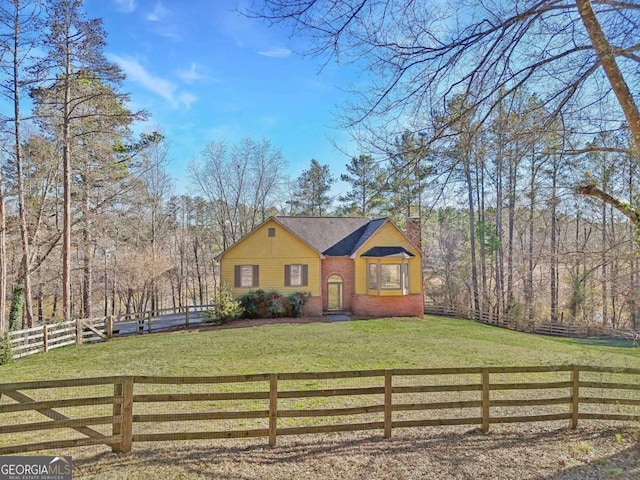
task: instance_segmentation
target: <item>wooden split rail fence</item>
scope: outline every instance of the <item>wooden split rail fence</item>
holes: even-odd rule
[[[480,312],[456,307],[425,303],[425,314],[462,318],[472,320],[481,323],[508,329],[538,334],[574,338],[613,337],[625,338],[637,342],[640,337],[640,333],[627,329],[618,329],[601,326],[588,326],[559,322],[547,322],[528,324],[519,324],[504,317],[490,312]]]
[[[130,452],[133,443],[165,441],[263,437],[273,446],[279,436],[348,431],[379,430],[389,439],[394,429],[402,428],[471,425],[488,432],[491,425],[505,423],[564,421],[574,429],[580,420],[598,420],[640,422],[640,369],[561,365],[557,366],[402,369],[336,372],[261,374],[202,377],[117,376],[96,378],[38,381],[0,384],[0,455],[103,444],[120,453]]]
[[[182,324],[189,327],[190,317],[193,313],[206,310],[209,305],[200,306],[178,307],[145,312],[113,316],[106,316],[87,319],[76,319],[47,324],[31,328],[7,332],[7,345],[11,353],[12,358],[16,359],[26,356],[73,344],[102,342],[122,333],[123,324],[133,321],[137,322],[130,333],[148,333],[166,328],[158,324],[162,321],[162,316],[171,315],[182,315]],[[176,328],[173,324],[170,328]]]

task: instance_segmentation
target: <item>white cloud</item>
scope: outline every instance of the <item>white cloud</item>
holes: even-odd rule
[[[183,92],[178,95],[178,99],[181,104],[184,105],[185,108],[190,109],[192,105],[196,102],[198,98],[194,95],[188,92]]]
[[[136,8],[136,1],[134,0],[114,0],[117,6],[117,9],[122,12],[129,13],[133,12]]]
[[[201,73],[199,68],[193,61],[190,65],[189,69],[185,70],[181,70],[177,72],[178,77],[184,81],[188,83],[206,79],[207,77],[205,74]]]
[[[169,9],[164,6],[161,2],[157,2],[153,10],[147,16],[147,20],[154,22],[160,21],[164,19],[168,15],[171,13]]]
[[[167,100],[172,106],[177,107],[181,105],[190,108],[193,103],[197,100],[197,97],[187,92],[177,92],[177,85],[170,81],[152,74],[141,65],[138,60],[128,57],[123,57],[111,54],[108,56],[110,60],[118,64],[125,74],[128,79],[138,84],[147,90]]]
[[[293,52],[287,48],[275,47],[267,50],[263,50],[258,52],[259,55],[275,58],[284,58],[290,56]]]

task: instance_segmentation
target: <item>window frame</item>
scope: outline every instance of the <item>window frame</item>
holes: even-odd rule
[[[290,267],[290,286],[295,287],[299,287],[303,286],[304,281],[303,274],[303,264],[292,264],[288,267]],[[294,270],[298,271],[294,273]]]
[[[234,280],[234,288],[245,289],[257,288],[259,285],[259,265],[243,264],[241,265],[235,265]],[[252,279],[251,280],[250,284],[243,282],[248,278]],[[246,275],[248,270],[250,272],[250,276]]]
[[[400,291],[402,295],[408,295],[409,293],[410,273],[409,262],[405,261],[389,263],[383,262],[381,262],[379,258],[377,261],[367,262],[367,285],[369,291],[377,291],[378,296],[383,291],[389,292],[392,291]],[[388,267],[392,267],[394,266],[398,268],[397,272],[399,285],[397,286],[383,286],[383,270]]]
[[[402,263],[380,263],[380,290],[402,290]],[[397,286],[386,286],[385,284],[386,280],[385,279],[384,270],[390,267],[397,267]]]
[[[378,290],[379,285],[378,278],[379,280],[378,269],[378,262],[374,263],[368,263],[368,286],[369,290]],[[372,277],[374,278],[372,283]]]
[[[308,286],[308,264],[286,264],[284,267],[284,287],[294,287],[296,288]],[[294,276],[292,272],[294,266],[300,271],[295,275],[299,280],[299,284],[298,282],[294,283],[293,280]]]

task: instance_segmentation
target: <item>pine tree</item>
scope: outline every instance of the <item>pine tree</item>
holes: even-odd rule
[[[42,75],[49,74],[48,88],[51,92],[48,96],[52,109],[57,109],[61,118],[58,133],[62,146],[63,184],[62,284],[62,309],[64,318],[69,318],[71,313],[71,268],[70,261],[72,216],[71,209],[71,197],[72,187],[71,176],[74,157],[74,140],[83,134],[76,128],[83,115],[82,109],[77,108],[89,99],[97,106],[104,97],[116,97],[120,103],[124,104],[128,98],[117,90],[124,76],[119,68],[107,60],[103,53],[106,35],[100,19],[87,19],[83,9],[83,0],[52,0],[47,4],[44,40],[47,55],[37,66],[37,72]],[[88,78],[104,87],[97,90],[88,91],[81,88],[73,88],[74,84]],[[118,113],[132,117],[141,116],[122,111]],[[96,115],[104,115],[108,112],[101,110]]]
[[[352,189],[344,195],[339,197],[339,200],[345,204],[345,211],[350,214],[367,217],[380,213],[384,207],[386,200],[384,196],[386,185],[386,171],[371,156],[365,155],[361,155],[358,157],[353,157],[350,163],[346,165],[347,173],[340,176],[340,180],[351,184]]]
[[[328,165],[321,165],[317,160],[312,159],[309,169],[303,171],[297,180],[297,188],[292,206],[294,210],[303,215],[322,216],[327,214],[332,204],[332,199],[329,195],[331,185],[335,182],[335,178],[331,174]]]

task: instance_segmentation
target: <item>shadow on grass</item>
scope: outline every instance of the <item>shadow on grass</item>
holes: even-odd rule
[[[592,346],[610,347],[623,348],[638,348],[640,352],[640,346],[635,342],[631,340],[620,338],[613,338],[599,339],[593,338],[595,339],[572,339],[576,344]]]
[[[117,472],[127,478],[159,478],[170,473],[176,478],[217,478],[229,480],[257,478],[321,478],[380,479],[445,478],[458,479],[479,478],[506,479],[510,478],[566,480],[580,478],[599,478],[623,479],[640,478],[640,431],[616,429],[541,430],[537,432],[501,431],[485,435],[476,430],[443,433],[436,429],[396,430],[392,439],[386,440],[372,434],[343,434],[279,439],[276,448],[270,448],[262,441],[243,441],[143,444],[136,446],[131,454],[121,455],[104,452],[74,459],[79,478],[125,478],[113,474]]]

